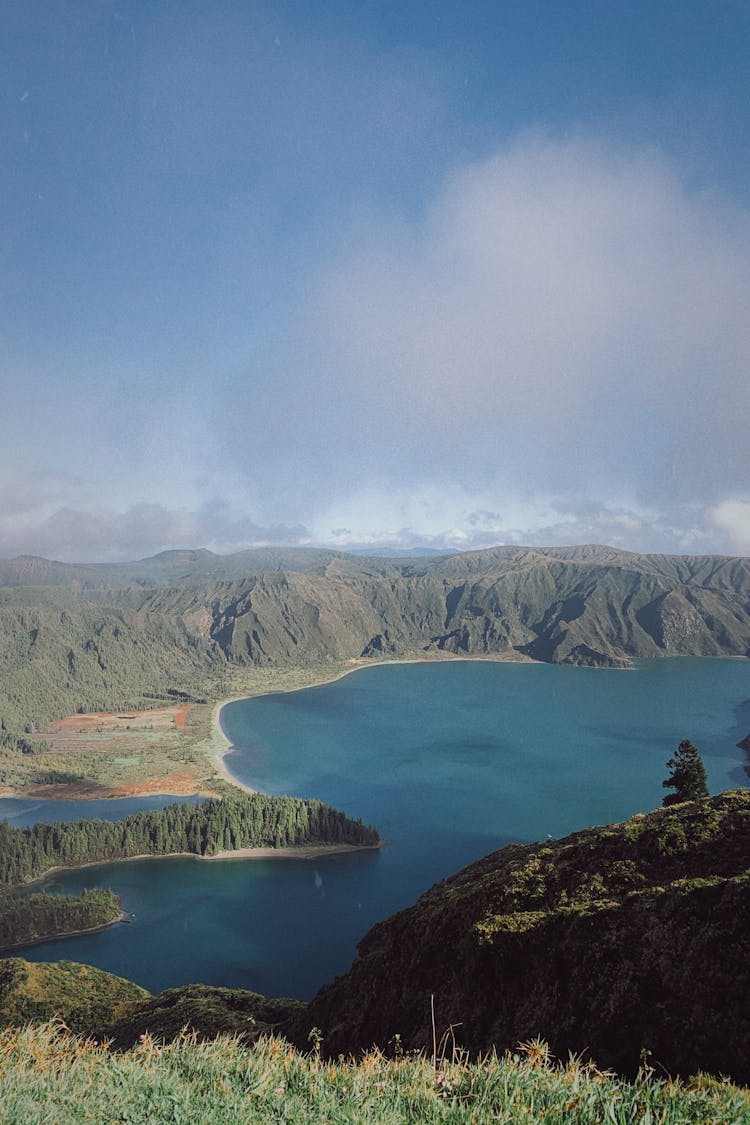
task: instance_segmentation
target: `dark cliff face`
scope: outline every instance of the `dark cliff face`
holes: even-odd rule
[[[672,1074],[690,1074],[702,1069],[750,1081],[750,794],[745,790],[661,810],[617,825],[583,831],[557,841],[502,849],[431,889],[414,906],[375,926],[364,938],[352,969],[318,994],[306,1015],[306,1025],[321,1028],[326,1050],[333,1055],[380,1045],[385,1048],[398,1034],[404,1047],[432,1050],[431,1014],[433,1002],[438,1039],[450,1026],[457,1042],[473,1053],[509,1048],[540,1035],[557,1056],[579,1051],[603,1066],[633,1074],[642,1058]]]

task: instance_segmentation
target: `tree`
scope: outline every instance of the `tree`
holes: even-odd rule
[[[663,800],[663,805],[668,806],[684,801],[693,800],[708,796],[708,792],[706,772],[699,751],[688,739],[681,741],[673,757],[668,760],[666,764],[671,773],[662,783],[663,787],[673,788],[676,792],[667,794]]]

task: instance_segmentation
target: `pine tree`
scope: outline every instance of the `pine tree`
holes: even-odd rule
[[[685,801],[693,800],[708,796],[708,792],[706,772],[699,751],[688,739],[681,741],[673,757],[668,760],[666,764],[671,773],[661,784],[666,788],[673,788],[676,792],[665,795],[662,805],[667,806]]]

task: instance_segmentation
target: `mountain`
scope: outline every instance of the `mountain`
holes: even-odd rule
[[[320,992],[310,1004],[297,1035],[300,1043],[308,1026],[318,1027],[329,1056],[400,1042],[401,1048],[433,1051],[433,1010],[438,1038],[445,1033],[473,1056],[541,1037],[559,1059],[578,1052],[622,1073],[634,1074],[642,1060],[672,1075],[706,1071],[750,1083],[750,843],[750,791],[741,790],[636,816],[625,823],[580,831],[558,841],[505,847],[433,887],[411,907],[376,925],[362,940],[352,969]]]
[[[750,559],[712,556],[668,556],[633,554],[601,546],[544,549],[504,547],[460,554],[403,559],[375,558],[322,549],[259,549],[222,557],[205,550],[168,552],[139,562],[118,565],[57,563],[28,557],[0,562],[0,721],[11,731],[81,709],[117,707],[171,691],[205,694],[230,665],[309,665],[360,658],[438,653],[526,658],[570,664],[624,666],[634,658],[673,655],[746,656],[750,650]]]

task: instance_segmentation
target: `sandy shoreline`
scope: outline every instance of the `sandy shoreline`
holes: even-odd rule
[[[443,656],[418,656],[378,661],[352,659],[350,667],[325,675],[323,665],[318,671],[323,674],[307,683],[290,687],[278,687],[252,694],[239,694],[217,702],[214,706],[211,719],[212,739],[215,746],[214,759],[217,771],[223,779],[249,793],[259,791],[239,780],[229,769],[225,759],[234,749],[221,724],[221,713],[224,707],[231,703],[278,694],[286,694],[331,684],[359,671],[370,668],[410,664],[445,664],[453,662],[477,662],[533,664],[539,662],[527,657],[518,656],[511,658],[501,655],[459,656],[451,654]]]
[[[326,685],[367,668],[421,663],[444,664],[452,662],[537,663],[529,658],[501,655],[461,656],[451,654],[438,656],[414,656],[375,661],[355,658],[350,661],[348,666],[327,672],[325,665],[310,669],[311,680],[292,686],[270,686],[253,693],[252,684],[246,691],[215,702],[211,712],[208,755],[219,778],[244,792],[254,793],[259,791],[235,776],[229,768],[225,758],[235,749],[221,725],[221,711],[230,703],[275,694],[283,694]],[[117,800],[125,797],[150,796],[216,796],[209,778],[190,786],[184,779],[146,778],[137,785],[138,792],[122,792],[123,786],[103,791],[82,785],[32,784],[17,787],[0,786],[0,797],[12,799],[32,799],[36,801],[67,800]]]
[[[41,882],[56,874],[90,868],[135,861],[160,860],[175,858],[186,858],[198,861],[265,859],[282,860],[316,860],[338,855],[357,853],[368,851],[379,851],[385,844],[381,839],[377,844],[360,845],[343,843],[331,844],[313,844],[294,847],[276,848],[268,846],[260,847],[249,847],[203,855],[191,852],[180,852],[157,854],[145,853],[133,856],[104,859],[69,865],[59,865],[49,868],[42,873],[24,882],[21,886],[28,887]],[[123,914],[117,921],[126,920],[127,916]]]

